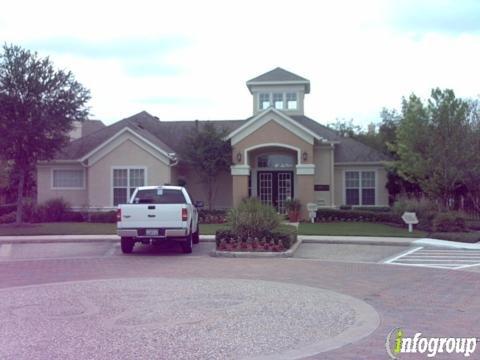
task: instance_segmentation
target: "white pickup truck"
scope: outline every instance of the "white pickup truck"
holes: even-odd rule
[[[121,238],[121,248],[123,253],[131,253],[136,242],[140,242],[144,244],[156,244],[169,238],[180,242],[183,252],[192,253],[192,244],[199,242],[199,228],[197,207],[203,207],[203,202],[193,203],[188,193],[184,187],[176,186],[143,186],[135,190],[128,204],[120,204],[117,209],[117,233]]]

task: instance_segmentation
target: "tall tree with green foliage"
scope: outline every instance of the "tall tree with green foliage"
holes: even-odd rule
[[[37,53],[33,53],[18,46],[5,44],[0,55],[0,143],[2,147],[0,155],[3,159],[14,163],[14,168],[18,170],[17,225],[22,222],[24,187],[25,180],[39,160],[50,160],[68,141],[68,134],[72,127],[74,121],[83,121],[88,115],[86,104],[90,97],[89,91],[76,81],[71,72],[55,69],[49,58],[40,58]]]
[[[207,188],[208,206],[211,211],[214,206],[214,198],[217,181],[218,176],[223,172],[230,171],[230,166],[232,163],[232,150],[230,142],[224,140],[228,132],[226,130],[218,128],[213,122],[207,122],[203,124],[197,124],[194,130],[187,135],[181,153],[182,160],[191,166],[199,176],[201,182],[205,184]]]
[[[426,105],[414,93],[407,99],[403,99],[402,110],[402,117],[396,133],[397,139],[395,150],[399,159],[396,164],[399,172],[404,178],[413,182],[418,182],[424,192],[432,198],[442,200],[442,205],[448,209],[450,200],[461,186],[467,169],[472,166],[471,146],[467,140],[471,135],[471,107],[468,101],[456,97],[452,89],[441,90],[437,88],[432,90],[430,99]]]

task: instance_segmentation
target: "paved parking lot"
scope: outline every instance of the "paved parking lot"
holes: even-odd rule
[[[134,309],[140,300],[144,309],[160,310],[158,302],[143,298],[150,293],[148,284],[141,289],[135,288],[138,279],[157,279],[160,289],[164,279],[186,280],[185,290],[178,288],[163,303],[174,309],[181,305],[175,300],[187,296],[187,302],[196,308],[195,312],[183,314],[179,323],[178,310],[155,312],[152,316],[163,324],[173,324],[174,330],[160,328],[158,337],[148,335],[144,344],[135,337],[108,342],[113,358],[122,358],[121,348],[126,347],[135,351],[136,358],[151,358],[154,353],[161,359],[161,349],[175,349],[176,339],[166,335],[186,333],[181,330],[191,322],[198,331],[196,339],[207,345],[205,349],[214,349],[211,354],[194,357],[193,352],[182,352],[183,345],[178,348],[178,358],[229,358],[221,350],[227,345],[230,357],[248,357],[248,348],[254,349],[257,344],[268,344],[268,337],[262,340],[263,333],[281,340],[281,327],[264,328],[253,340],[243,337],[241,342],[221,340],[214,335],[220,325],[228,321],[228,314],[235,309],[235,323],[247,332],[257,315],[279,317],[296,313],[289,309],[287,300],[282,300],[274,307],[271,299],[265,298],[265,303],[252,301],[250,290],[233,295],[228,291],[222,291],[222,281],[233,279],[245,281],[261,295],[267,281],[272,294],[283,293],[282,284],[288,285],[285,291],[296,291],[289,285],[304,286],[302,293],[309,306],[322,303],[337,296],[346,295],[371,307],[378,315],[380,322],[374,331],[347,344],[316,355],[311,355],[311,359],[386,359],[385,344],[386,336],[393,328],[400,327],[409,335],[419,331],[427,336],[480,337],[480,301],[478,297],[480,273],[472,271],[450,270],[382,264],[382,260],[403,248],[389,247],[303,244],[294,259],[240,259],[212,258],[207,255],[214,243],[202,243],[194,247],[194,254],[184,255],[175,244],[163,247],[139,247],[136,253],[126,256],[121,255],[117,244],[49,244],[0,246],[0,288],[4,289],[0,311],[9,322],[0,328],[0,349],[8,349],[12,355],[14,340],[23,341],[15,358],[24,359],[31,352],[53,354],[52,358],[69,358],[61,339],[65,332],[49,332],[37,327],[47,323],[46,328],[61,328],[59,321],[75,322],[95,307],[108,321],[98,323],[110,324],[115,319],[115,324],[143,329],[145,320],[150,325],[149,311],[123,318],[115,315],[116,308],[107,307],[111,300],[120,296],[119,309]],[[83,337],[77,334],[77,341],[71,344],[77,359],[88,358],[87,353],[100,344],[93,336]],[[201,283],[195,279],[212,280],[216,295],[210,298],[207,292],[197,298],[195,293],[187,295],[187,290]],[[106,280],[105,286],[95,285],[112,291],[94,299],[95,290],[80,286],[84,280]],[[306,316],[305,321],[295,321],[295,337],[303,332],[312,335],[313,327]],[[331,307],[328,319],[335,324],[354,324],[356,317],[340,318]],[[98,338],[111,332],[104,330],[97,332],[87,323],[79,323],[70,331],[92,331]],[[31,288],[11,288],[18,286],[48,284],[66,284],[54,291],[43,286]],[[77,307],[73,287],[84,297]],[[27,316],[29,321],[16,321],[12,316]],[[258,326],[274,325],[273,321],[264,320]],[[119,283],[112,279],[132,279],[132,282]],[[328,291],[308,295],[310,289]],[[314,296],[325,296],[325,300],[314,301]],[[198,309],[209,309],[208,317]],[[265,348],[275,359],[275,351]],[[152,324],[144,329],[150,335]],[[248,303],[259,307],[250,310]],[[308,349],[308,344],[302,343],[300,347]],[[296,350],[293,343],[288,349]],[[66,315],[68,319],[56,319]],[[25,336],[32,332],[36,336]],[[451,356],[438,358],[456,358]]]

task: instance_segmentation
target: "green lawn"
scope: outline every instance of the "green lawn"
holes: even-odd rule
[[[223,224],[200,224],[200,234],[203,235],[215,235],[216,230],[223,228],[227,225]]]
[[[28,224],[22,227],[18,227],[11,225],[0,225],[0,236],[31,235],[95,235],[116,234],[116,223],[88,223],[74,222],[70,223],[64,222],[59,222],[57,223],[50,223]],[[214,235],[216,230],[224,225],[221,224],[200,224],[200,233],[203,235]]]
[[[427,233],[422,231],[415,230],[411,233],[408,232],[407,228],[401,228],[382,224],[362,222],[333,222],[329,223],[317,223],[313,224],[309,223],[301,223],[299,226],[299,235],[321,235],[344,236],[363,236],[408,237],[426,237]]]

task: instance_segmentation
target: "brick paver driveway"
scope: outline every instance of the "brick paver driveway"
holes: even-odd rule
[[[480,273],[437,269],[416,268],[377,264],[312,261],[301,259],[232,259],[177,255],[163,256],[145,256],[139,255],[97,258],[69,259],[53,259],[6,262],[0,263],[0,287],[5,288],[24,285],[81,280],[142,277],[187,278],[225,278],[266,280],[322,288],[351,296],[364,301],[373,307],[380,315],[380,326],[369,336],[356,342],[314,357],[320,359],[386,359],[385,338],[393,328],[402,327],[408,335],[420,332],[425,336],[449,337],[480,337]],[[480,349],[474,355],[478,359]],[[455,358],[451,355],[442,358]]]

